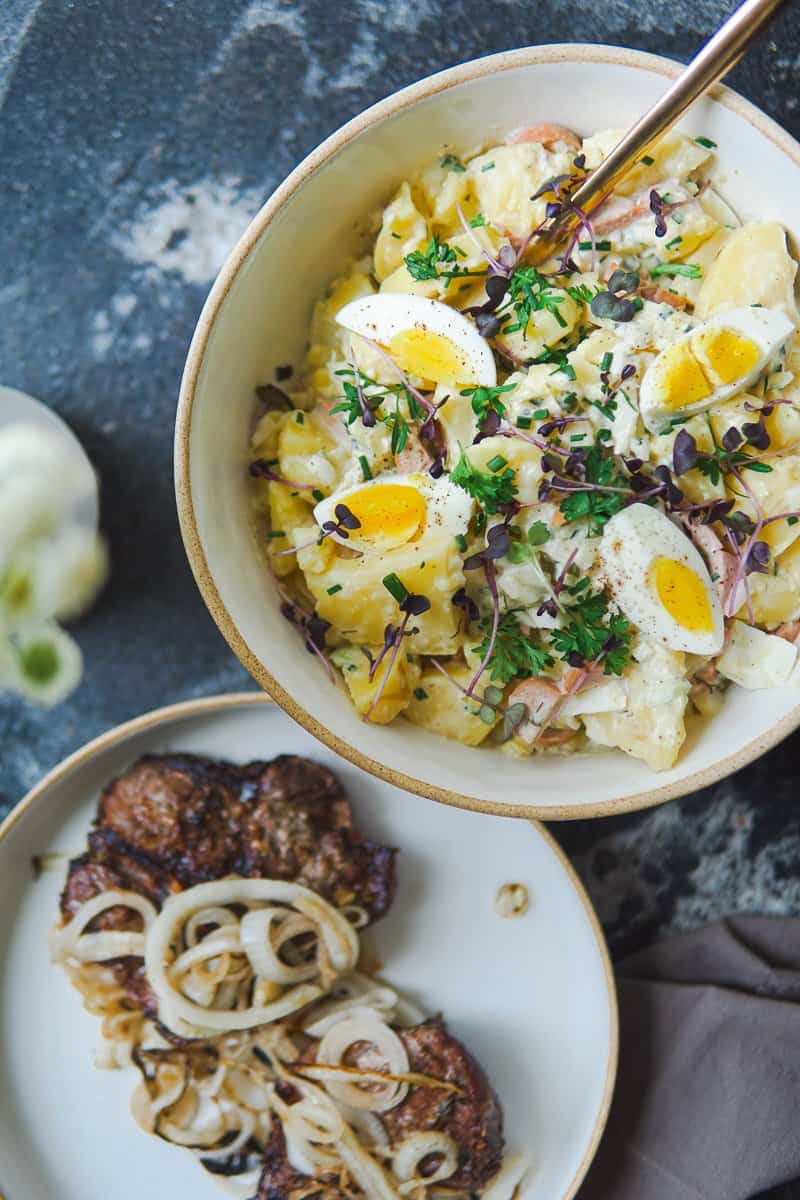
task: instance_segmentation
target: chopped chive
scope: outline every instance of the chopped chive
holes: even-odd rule
[[[467,546],[467,540],[465,534],[458,534],[455,538],[455,543],[457,548],[462,555],[466,550]]]
[[[574,381],[576,378],[576,374],[574,368],[568,362],[564,362],[560,367],[560,369],[567,377],[569,379]]]
[[[369,463],[367,459],[364,455],[360,455],[358,459],[364,481],[368,481],[373,478]]]
[[[286,535],[284,531],[276,530],[271,530],[267,532],[267,537],[270,539],[284,538]]]
[[[796,524],[800,518],[796,516],[792,516],[787,519],[787,525],[792,526]]]
[[[655,160],[648,155],[643,155],[640,161],[643,165],[648,167],[653,165]]]
[[[406,587],[395,573],[391,573],[382,579],[383,584],[395,600],[399,603],[406,599],[409,593]]]
[[[449,169],[458,173],[463,173],[466,169],[464,165],[456,155],[452,154],[446,154],[440,161],[440,167]]]
[[[324,493],[319,489],[314,489],[312,492],[312,496],[315,501],[319,502],[324,499]]]
[[[542,420],[547,419],[550,415],[549,410],[541,408],[534,411],[533,416],[534,420]]]
[[[570,435],[569,439],[571,443],[579,442],[585,439],[586,434],[584,433]]]
[[[485,165],[481,168],[481,173],[485,173],[495,168],[495,164],[496,163],[492,162]]]
[[[699,136],[694,139],[697,144],[707,149],[713,149],[717,147],[717,143],[710,139],[704,136]]]
[[[304,424],[304,413],[299,411],[296,415],[296,422],[299,426]]]
[[[605,352],[601,361],[601,371],[606,372],[610,369],[613,358],[612,352]]]
[[[337,583],[326,589],[328,595],[332,596],[342,590],[342,585]]]
[[[400,234],[396,232],[392,231],[390,236],[394,239],[398,240],[402,240],[402,238]]]
[[[670,249],[674,248],[680,244],[683,240],[681,235],[678,235],[665,244],[665,249]]]
[[[516,419],[516,426],[521,429],[526,430],[530,429],[532,425],[532,418],[529,416],[521,416]]]
[[[603,428],[605,429],[600,429],[597,433],[597,439],[604,442],[610,440],[612,434],[609,429]]]
[[[611,242],[607,240],[595,241],[595,249],[598,251],[607,251],[611,249]],[[583,241],[579,243],[579,249],[583,251],[587,251],[592,249],[592,245],[591,241]]]
[[[469,221],[470,227],[475,228],[484,227],[487,223],[485,217],[480,213],[479,213]]]
[[[682,263],[668,263],[662,262],[651,268],[649,273],[652,278],[663,275],[668,276],[683,276],[688,278],[697,279],[702,277],[702,268],[697,264],[690,263],[686,264]]]
[[[487,469],[492,472],[497,472],[507,465],[507,461],[503,456],[498,454],[492,457],[487,463]]]
[[[635,310],[640,311],[643,309],[644,303],[641,297],[634,297],[632,302]]]
[[[420,701],[426,700],[428,697],[428,693],[421,687],[416,687],[413,693],[416,699]]]

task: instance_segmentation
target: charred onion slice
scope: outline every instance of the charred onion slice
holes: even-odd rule
[[[458,1169],[458,1146],[450,1135],[442,1131],[414,1131],[407,1135],[395,1150],[393,1157],[393,1172],[401,1182],[401,1191],[406,1192],[446,1180]],[[434,1169],[429,1172],[424,1172],[420,1169],[426,1159],[438,1159]]]
[[[352,1016],[335,1024],[323,1035],[317,1049],[317,1070],[327,1068],[342,1068],[344,1056],[349,1048],[359,1043],[366,1043],[374,1046],[387,1067],[386,1072],[371,1073],[369,1085],[335,1077],[324,1080],[326,1088],[334,1098],[355,1108],[367,1109],[374,1112],[386,1112],[402,1102],[408,1092],[408,1084],[387,1078],[406,1074],[409,1070],[409,1061],[406,1049],[398,1035],[384,1022],[361,1016]],[[362,1081],[365,1073],[360,1071]]]

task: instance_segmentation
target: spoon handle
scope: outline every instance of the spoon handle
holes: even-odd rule
[[[652,108],[642,116],[595,170],[588,176],[572,195],[573,206],[588,214],[609,194],[625,173],[641,159],[659,138],[677,123],[694,102],[725,75],[733,67],[784,0],[744,0],[691,61]],[[532,247],[534,261],[542,261],[579,224],[576,215],[567,213],[563,221],[556,221],[552,232],[539,239],[541,245]]]

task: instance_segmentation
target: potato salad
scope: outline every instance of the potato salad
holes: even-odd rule
[[[315,306],[305,364],[261,387],[249,467],[258,529],[287,617],[366,722],[389,723],[399,717],[470,746],[487,745],[516,755],[616,748],[662,771],[677,763],[691,713],[714,716],[729,685],[755,689],[792,684],[800,625],[800,342],[793,261],[783,226],[770,221],[742,223],[714,187],[714,142],[675,131],[664,138],[590,215],[575,208],[571,195],[622,136],[614,130],[583,138],[557,125],[539,125],[513,131],[502,144],[458,154],[449,148],[400,186],[376,221],[374,242]],[[579,230],[544,262],[536,241],[572,208]]]

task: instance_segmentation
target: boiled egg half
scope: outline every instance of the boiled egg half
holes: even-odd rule
[[[358,524],[356,528],[344,528],[348,536],[335,532],[330,534],[331,538],[352,549],[364,553],[384,553],[421,538],[428,531],[439,529],[453,537],[465,533],[473,510],[473,501],[467,493],[443,476],[436,480],[427,474],[387,472],[377,478],[349,488],[345,488],[319,502],[314,509],[314,518],[322,529],[327,522],[338,523],[336,508],[343,504]]]
[[[661,642],[670,649],[711,656],[721,651],[724,638],[724,625],[720,600],[703,559],[691,540],[660,510],[638,502],[622,510],[609,520],[604,530],[599,549],[599,556],[604,579],[619,609],[646,636]]]
[[[659,355],[646,371],[641,383],[639,401],[641,415],[645,425],[651,432],[660,432],[669,420],[703,411],[752,386],[794,330],[791,320],[780,311],[756,307],[744,307],[722,313],[684,335]]]
[[[495,360],[491,348],[472,322],[460,312],[436,300],[418,296],[388,293],[373,295],[352,301],[339,310],[335,318],[341,326],[378,344],[405,373],[428,382],[450,386],[495,386],[497,381]]]

